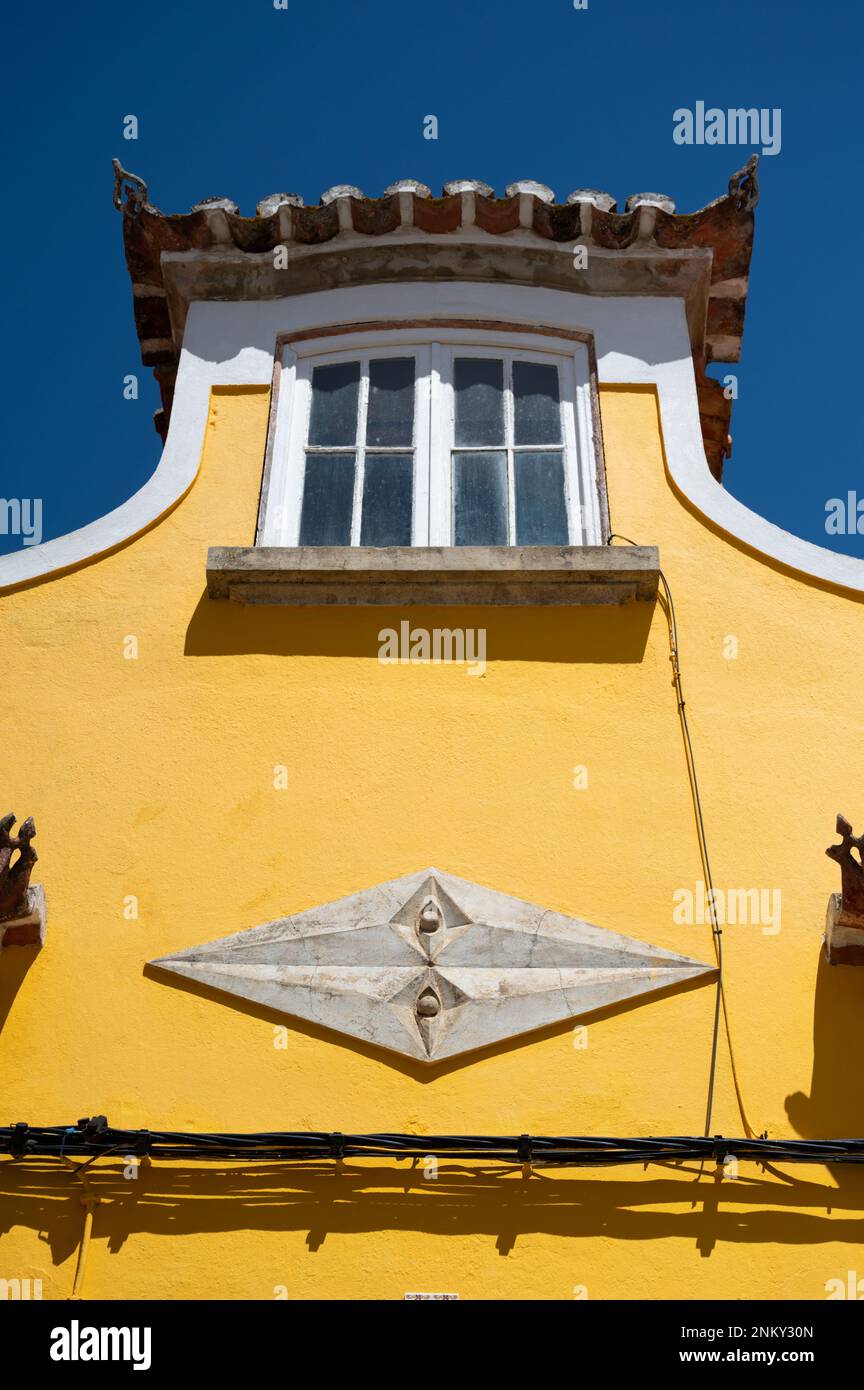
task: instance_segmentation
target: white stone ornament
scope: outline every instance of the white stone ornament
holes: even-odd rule
[[[426,1063],[434,1063],[695,978],[716,976],[716,968],[430,868],[246,931],[152,961],[152,966]]]

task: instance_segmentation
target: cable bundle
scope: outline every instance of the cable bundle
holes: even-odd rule
[[[864,1163],[864,1138],[836,1140],[769,1140],[764,1138],[686,1137],[632,1138],[520,1136],[376,1134],[349,1135],[338,1132],[196,1133],[112,1129],[104,1115],[78,1121],[74,1126],[32,1126],[22,1123],[0,1128],[0,1152],[18,1158],[79,1157],[86,1160],[117,1155],[173,1160],[303,1163],[361,1158],[419,1161],[433,1155],[440,1160],[559,1167],[585,1167],[611,1165],[710,1161],[720,1166],[732,1157],[740,1161],[824,1164]]]

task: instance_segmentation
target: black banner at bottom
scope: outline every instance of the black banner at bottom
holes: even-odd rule
[[[630,1370],[663,1372],[675,1368],[760,1366],[771,1371],[802,1365],[823,1374],[856,1364],[861,1347],[863,1309],[840,1301],[810,1302],[531,1302],[531,1323],[498,1325],[497,1313],[510,1305],[443,1297],[409,1296],[403,1301],[459,1301],[476,1303],[465,1324],[455,1309],[456,1323],[428,1322],[429,1315],[404,1314],[399,1319],[372,1302],[311,1304],[284,1302],[5,1302],[0,1309],[0,1326],[5,1360],[13,1346],[34,1374],[63,1377],[82,1372],[98,1377],[101,1367],[159,1376],[190,1372],[197,1378],[211,1374],[220,1385],[235,1376],[238,1386],[282,1366],[285,1375],[302,1374],[300,1357],[315,1355],[325,1376],[339,1366],[371,1373],[376,1344],[369,1336],[380,1316],[388,1338],[403,1338],[418,1350],[432,1334],[436,1339],[472,1330],[476,1357],[486,1376],[496,1362],[510,1357],[517,1343],[522,1357],[538,1356],[537,1375],[545,1374],[550,1353],[570,1363],[573,1375],[583,1380],[600,1356],[605,1377]],[[532,1344],[541,1323],[562,1340]],[[469,1370],[464,1334],[458,1352],[463,1375]],[[325,1319],[329,1334],[323,1341],[316,1333],[317,1315]],[[364,1321],[355,1340],[351,1325],[355,1317]],[[389,1379],[397,1375],[388,1344]]]

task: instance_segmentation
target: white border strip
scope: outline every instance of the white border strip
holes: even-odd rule
[[[694,373],[683,300],[657,297],[621,298],[590,297],[553,289],[462,282],[445,284],[423,282],[354,287],[258,302],[194,302],[189,309],[167,443],[153,476],[133,497],[105,516],[67,535],[0,557],[0,591],[59,573],[112,551],[152,526],[178,503],[194,482],[200,465],[212,386],[270,384],[277,335],[338,323],[442,317],[491,318],[594,332],[600,383],[652,384],[657,386],[669,474],[676,488],[705,518],[761,556],[777,562],[804,578],[813,578],[856,594],[864,594],[864,560],[815,545],[788,533],[740,503],[711,476],[703,446]],[[648,544],[657,537],[635,537]]]

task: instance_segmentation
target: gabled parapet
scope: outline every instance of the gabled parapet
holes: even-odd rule
[[[612,194],[578,188],[559,204],[552,189],[531,179],[513,182],[501,197],[479,180],[456,180],[445,185],[441,198],[416,179],[399,179],[377,199],[348,183],[331,187],[313,207],[295,193],[272,194],[258,201],[255,217],[243,217],[236,202],[223,196],[204,199],[185,214],[167,215],[149,203],[148,184],[115,161],[115,206],[124,213],[124,239],[143,363],[153,368],[163,400],[155,422],[164,441],[167,433],[188,305],[205,299],[254,301],[352,284],[418,279],[490,281],[543,285],[589,295],[678,296],[685,302],[697,383],[704,444],[711,471],[719,481],[728,451],[731,403],[704,370],[707,363],[740,360],[758,189],[755,156],[729,180],[728,192],[695,213],[679,214],[669,196],[652,192],[630,195],[621,213]],[[574,271],[574,251],[584,256]]]

